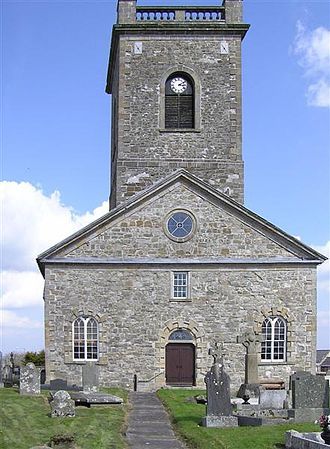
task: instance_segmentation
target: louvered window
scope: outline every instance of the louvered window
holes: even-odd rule
[[[194,129],[194,87],[193,82],[190,77],[186,74],[178,72],[173,74],[167,79],[165,87],[165,128],[176,129]]]

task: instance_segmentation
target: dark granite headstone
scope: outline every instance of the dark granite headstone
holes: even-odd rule
[[[206,384],[207,392],[207,415],[224,416],[230,416],[232,413],[232,407],[230,397],[230,381],[229,377],[223,368],[223,364],[219,364],[217,365],[213,365],[210,371],[206,375],[204,380]]]
[[[50,389],[53,390],[67,390],[68,386],[67,384],[67,380],[59,379],[53,379],[55,380],[50,380]]]
[[[207,392],[207,416],[203,419],[202,424],[207,427],[228,427],[237,426],[237,418],[232,416],[232,408],[230,394],[230,379],[228,375],[224,370],[223,361],[222,348],[216,344],[215,349],[210,349],[210,354],[215,359],[210,371],[206,375],[204,380],[206,384]]]
[[[290,376],[290,383],[292,391],[292,405],[293,409],[304,408],[325,408],[329,407],[329,385],[323,376],[319,376],[306,372],[298,372]]]

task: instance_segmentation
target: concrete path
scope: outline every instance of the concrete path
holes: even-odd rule
[[[157,397],[155,393],[131,393],[129,399],[132,406],[128,420],[128,427],[126,435],[130,449],[187,449],[178,439],[173,432],[168,415],[161,402]]]

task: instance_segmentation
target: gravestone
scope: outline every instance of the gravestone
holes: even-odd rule
[[[308,372],[299,371],[290,376],[290,384],[292,399],[292,408],[289,412],[289,416],[294,418],[296,422],[309,422],[317,420],[322,415],[327,415],[330,413],[329,404],[329,385],[323,376],[314,375]]]
[[[50,380],[50,389],[53,390],[67,390],[68,386],[67,384],[67,380],[61,379],[52,379],[54,380]]]
[[[34,363],[29,363],[25,366],[22,366],[20,372],[20,395],[35,395],[40,394],[40,374],[39,369],[35,367]]]
[[[277,410],[286,408],[284,406],[287,399],[287,391],[283,389],[284,390],[265,390],[264,388],[260,388],[260,395],[259,400],[260,408],[263,409],[275,409]]]
[[[329,408],[329,385],[323,376],[312,375],[311,373],[302,371],[303,372],[297,372],[290,376],[290,382],[292,393],[292,406],[294,409],[303,408]]]
[[[0,388],[3,388],[4,387],[3,380],[3,374],[2,359],[2,353],[0,350]]]
[[[99,367],[92,362],[87,362],[82,368],[82,377],[83,391],[86,392],[97,392],[99,387]]]
[[[11,387],[13,384],[13,371],[11,366],[7,364],[7,365],[4,366],[3,371],[3,378],[4,386],[7,387]]]
[[[241,336],[237,336],[237,342],[242,344],[246,348],[245,363],[245,379],[244,384],[242,384],[237,395],[238,397],[243,398],[243,396],[255,397],[259,397],[260,393],[259,389],[258,364],[258,348],[260,343],[265,339],[265,335],[257,335],[252,331],[250,332],[246,332]]]
[[[232,415],[232,407],[230,397],[230,379],[228,375],[224,370],[223,359],[223,351],[222,347],[215,343],[215,348],[210,349],[209,354],[213,356],[214,361],[210,371],[206,375],[204,380],[206,384],[207,392],[207,399],[206,416],[202,421],[202,425],[206,427],[233,427],[238,425],[238,419]]]
[[[71,399],[70,394],[66,391],[60,390],[51,395],[50,408],[51,406],[51,417],[75,417],[75,402]]]

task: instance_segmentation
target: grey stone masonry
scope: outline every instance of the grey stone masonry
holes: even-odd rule
[[[40,373],[39,369],[35,367],[34,363],[29,363],[25,366],[22,366],[20,372],[20,394],[25,395],[35,395],[40,394]]]
[[[179,168],[185,168],[225,193],[242,203],[244,195],[243,188],[244,171],[242,158],[241,103],[241,42],[248,28],[241,20],[242,3],[237,0],[226,1],[223,7],[172,7],[137,8],[134,1],[120,0],[118,8],[118,22],[113,31],[108,77],[107,92],[112,94],[112,144],[111,154],[112,172],[110,204],[112,208]],[[184,72],[192,78],[195,88],[195,126],[191,129],[165,129],[164,123],[165,93],[165,80],[174,72]],[[134,49],[139,44],[139,53]],[[229,51],[220,50],[225,46]],[[202,14],[203,20],[197,19]]]
[[[288,384],[289,376],[295,366],[302,366],[311,371],[315,370],[316,309],[315,300],[316,279],[314,266],[300,264],[300,258],[285,248],[244,222],[242,217],[238,217],[177,183],[171,188],[127,212],[70,246],[57,253],[65,263],[46,264],[45,277],[46,368],[48,379],[55,379],[57,371],[66,372],[72,383],[81,386],[82,364],[87,362],[74,361],[72,351],[72,322],[79,316],[93,316],[99,322],[99,357],[96,363],[99,368],[100,385],[121,385],[132,389],[134,373],[142,381],[153,379],[147,384],[147,389],[157,389],[165,384],[165,349],[171,332],[179,328],[187,329],[193,334],[196,351],[196,385],[204,387],[204,376],[208,369],[208,343],[214,341],[224,342],[224,348],[230,355],[226,368],[235,393],[244,381],[246,347],[236,342],[236,328],[241,334],[253,330],[260,335],[263,320],[268,316],[280,315],[287,321],[287,359],[285,363],[269,363],[258,360],[258,378],[280,378]],[[169,211],[187,206],[196,219],[196,232],[190,240],[179,244],[171,240],[163,230]],[[190,297],[183,301],[173,300],[171,293],[172,272],[182,270],[190,272]],[[129,264],[94,263],[106,261],[108,256],[119,261],[125,258],[134,260]],[[211,268],[202,262],[205,257],[218,260]],[[176,261],[171,264],[158,264],[158,258]],[[253,264],[239,263],[245,258],[253,260]],[[234,261],[229,266],[218,257]],[[134,264],[135,258],[141,258],[140,264]],[[265,264],[264,259],[274,262]],[[187,260],[182,266],[181,259]]]

